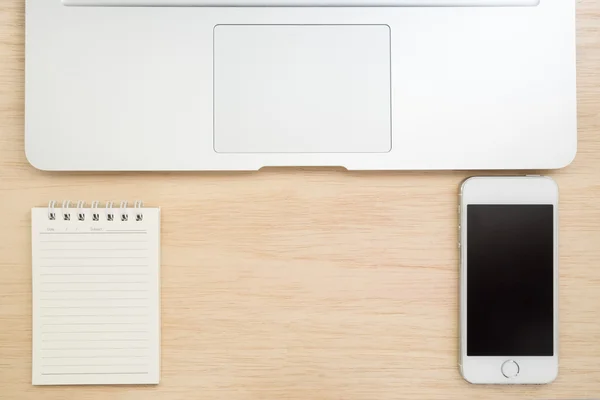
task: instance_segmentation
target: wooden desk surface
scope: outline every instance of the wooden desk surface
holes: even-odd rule
[[[367,399],[586,398],[600,396],[600,1],[578,0],[579,153],[573,165],[551,174],[560,185],[560,374],[555,384],[536,387],[471,386],[462,380],[457,369],[457,187],[468,172],[403,173],[399,172],[362,173],[312,169],[269,170],[258,173],[159,173],[59,174],[36,171],[25,160],[23,138],[24,0],[1,0],[0,15],[0,399],[28,399],[274,399]],[[162,206],[162,383],[156,387],[31,387],[31,293],[30,208],[63,198],[93,200],[144,199],[148,205]]]

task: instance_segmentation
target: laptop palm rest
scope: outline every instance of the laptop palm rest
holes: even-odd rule
[[[387,25],[217,25],[214,30],[214,150],[219,153],[382,153],[391,151],[391,101],[390,30]]]

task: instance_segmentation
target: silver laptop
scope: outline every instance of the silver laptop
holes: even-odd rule
[[[26,7],[26,155],[33,166],[46,170],[253,170],[273,166],[334,166],[366,170],[494,169],[557,169],[570,163],[576,152],[575,0],[28,0]]]

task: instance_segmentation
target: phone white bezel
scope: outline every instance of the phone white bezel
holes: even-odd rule
[[[473,177],[464,181],[461,187],[459,211],[460,281],[459,365],[462,377],[470,383],[483,384],[543,384],[552,382],[558,374],[558,187],[551,178],[536,176],[524,177]],[[466,281],[467,267],[466,252],[468,244],[466,239],[467,209],[468,204],[552,204],[554,212],[554,229],[553,302],[553,311],[554,347],[553,356],[527,357],[506,355],[501,357],[477,356],[467,356],[466,351],[467,336],[466,323]],[[508,378],[503,375],[501,368],[503,363],[508,360],[514,360],[519,366],[519,372],[516,377]],[[506,334],[510,334],[509,327]]]

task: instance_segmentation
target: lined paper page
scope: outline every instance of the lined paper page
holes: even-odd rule
[[[114,221],[109,221],[104,209],[97,209],[98,221],[94,220],[91,209],[83,209],[84,221],[80,221],[77,209],[70,209],[70,220],[66,222],[60,208],[56,208],[56,220],[50,220],[47,208],[33,208],[32,213],[33,352],[32,381],[35,385],[101,384],[159,384],[160,366],[160,285],[159,278],[160,246],[160,210],[156,208],[142,208],[143,220],[136,220],[139,209],[125,209],[129,219],[122,222],[119,208],[114,210]]]

